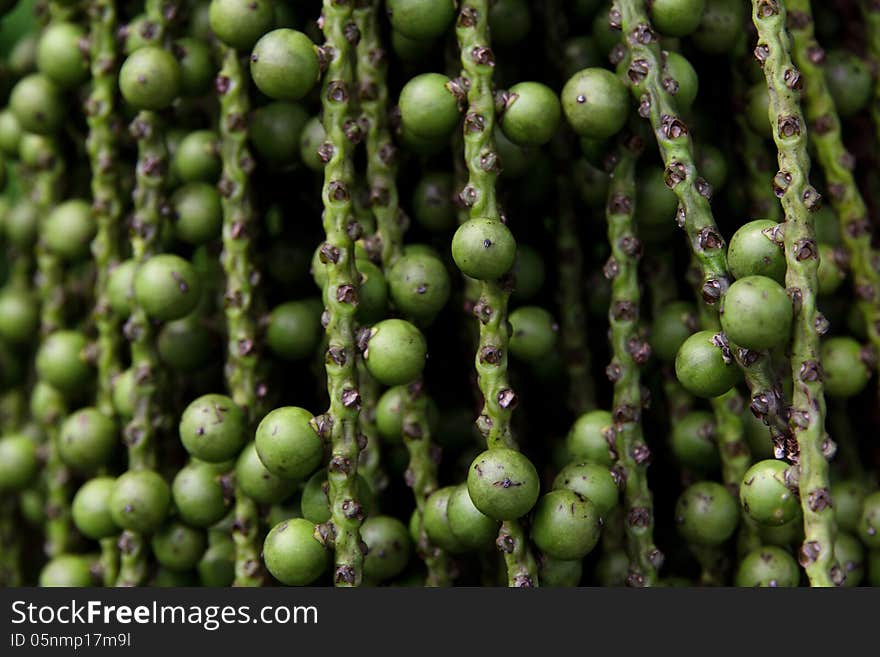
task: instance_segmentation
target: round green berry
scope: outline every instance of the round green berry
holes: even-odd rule
[[[219,237],[221,232],[223,216],[221,200],[219,193],[214,185],[201,182],[183,184],[176,190],[171,199],[175,220],[174,227],[176,237],[185,242],[197,245],[209,242]]]
[[[429,323],[445,305],[451,293],[451,281],[445,265],[439,257],[429,253],[408,253],[397,259],[390,269],[387,279],[391,299],[401,313],[419,323]]]
[[[779,346],[789,341],[792,317],[792,303],[785,290],[779,283],[765,276],[747,276],[736,281],[731,285],[723,299],[721,310],[721,326],[731,341],[747,349],[762,350]]]
[[[363,523],[360,529],[361,538],[367,546],[368,551],[364,559],[364,576],[370,581],[379,582],[394,578],[405,569],[409,561],[412,549],[407,527],[399,519],[386,515],[381,515],[367,518]]]
[[[499,124],[509,140],[520,146],[540,146],[549,142],[557,131],[561,117],[561,107],[559,99],[555,92],[545,85],[537,82],[522,82],[511,87],[508,91],[507,102]]]
[[[137,302],[150,317],[162,321],[170,321],[182,318],[194,310],[200,298],[202,286],[197,272],[190,262],[176,255],[170,254],[159,254],[151,257],[136,270],[133,283],[134,297]]]
[[[267,470],[258,456],[253,440],[243,448],[236,463],[235,470],[236,483],[244,494],[261,504],[274,504],[290,496],[300,483],[296,480],[278,477]]]
[[[856,532],[867,491],[865,486],[861,481],[852,479],[832,483],[830,489],[835,519],[839,528],[848,532]]]
[[[768,459],[753,464],[746,472],[740,487],[740,499],[746,513],[756,522],[763,525],[782,525],[792,520],[797,515],[799,508],[799,500],[788,481],[790,466],[783,461]]]
[[[301,517],[284,521],[272,528],[266,537],[263,546],[263,557],[267,570],[282,584],[290,586],[305,586],[311,584],[322,575],[327,568],[329,561],[327,549],[315,538],[315,525]]]
[[[450,492],[446,511],[450,531],[458,543],[470,549],[476,550],[490,546],[494,543],[499,531],[499,522],[483,513],[473,504],[466,484],[460,484]]]
[[[221,173],[222,165],[219,153],[219,138],[216,132],[208,130],[198,130],[187,134],[181,139],[171,161],[171,171],[185,183],[204,183],[215,184]]]
[[[716,443],[716,430],[714,414],[704,411],[692,411],[674,423],[671,429],[670,445],[673,453],[680,463],[699,472],[708,472],[716,469],[720,464],[720,456],[718,447]]]
[[[237,455],[248,440],[247,418],[245,412],[227,396],[218,394],[208,394],[200,397],[189,404],[182,414],[179,426],[179,434],[181,442],[189,454],[203,461],[214,463],[228,461]]]
[[[651,327],[650,343],[654,354],[664,362],[669,363],[674,361],[681,346],[688,337],[693,334],[698,325],[696,310],[693,304],[686,302],[672,302],[662,307],[654,318]]]
[[[820,351],[825,392],[828,396],[838,398],[847,398],[857,395],[867,386],[871,373],[865,361],[862,346],[854,339],[843,335],[822,340]]]
[[[250,50],[257,40],[273,27],[275,19],[272,0],[211,0],[209,14],[210,27],[215,36],[224,43],[233,48],[244,51]]]
[[[772,546],[764,546],[750,552],[744,556],[736,572],[735,585],[739,587],[797,587],[800,581],[800,568],[790,553],[778,547]]]
[[[0,437],[0,492],[19,491],[31,484],[36,477],[40,468],[40,463],[35,442],[27,436],[18,434],[13,434]]]
[[[734,234],[729,243],[727,259],[731,274],[738,279],[754,276],[762,276],[767,277],[782,285],[785,283],[786,263],[782,244],[776,241],[776,232],[780,225],[771,220],[754,220],[743,225]]]
[[[171,521],[159,528],[153,536],[150,546],[157,562],[163,567],[175,572],[184,572],[193,569],[201,559],[207,547],[207,539],[204,531],[190,527],[178,521]]]
[[[31,74],[19,80],[10,93],[8,105],[23,131],[38,134],[48,134],[57,130],[63,122],[66,112],[66,107],[59,87],[47,76],[40,74]]]
[[[364,355],[366,366],[371,375],[383,384],[391,386],[409,383],[421,375],[427,356],[427,345],[424,337],[419,329],[409,322],[399,319],[388,319],[375,324],[370,330],[369,340]]]
[[[537,306],[524,306],[516,309],[510,313],[509,319],[512,329],[509,346],[510,353],[516,357],[528,362],[535,362],[546,358],[556,346],[558,330],[558,326],[552,315],[544,309]]]
[[[151,470],[128,471],[116,479],[109,502],[111,516],[114,522],[121,528],[142,533],[152,533],[163,523],[170,508],[171,495],[169,486],[159,474]]]
[[[387,0],[386,9],[392,28],[396,31],[410,39],[421,41],[432,40],[444,34],[451,25],[456,13],[456,3],[452,0]]]
[[[851,52],[839,48],[826,53],[823,67],[828,88],[834,101],[834,107],[842,118],[847,118],[857,114],[869,105],[874,90],[874,85],[870,67],[866,62]]]
[[[607,518],[610,513],[618,504],[620,490],[617,482],[609,469],[605,466],[589,462],[574,462],[564,467],[556,477],[553,483],[553,488],[570,490],[583,498],[588,499],[594,504],[601,518]]]
[[[89,77],[89,65],[85,40],[87,35],[85,30],[77,24],[63,21],[49,24],[43,31],[37,44],[36,60],[38,70],[62,88],[72,88],[84,82]]]
[[[707,0],[654,0],[650,7],[650,15],[652,23],[662,34],[674,37],[681,37],[691,34],[699,25]]]
[[[180,93],[181,81],[181,72],[179,63],[172,53],[157,46],[144,46],[130,54],[123,63],[119,73],[119,88],[126,102],[137,110],[160,110],[169,106]]]
[[[274,354],[288,360],[301,360],[313,354],[317,347],[323,334],[321,323],[322,303],[316,299],[286,302],[276,307],[270,312],[266,335],[267,344]]]
[[[0,291],[0,338],[9,343],[19,345],[31,342],[37,333],[39,322],[39,306],[37,300],[27,288],[7,287]]]
[[[44,340],[36,354],[36,367],[39,377],[45,382],[56,388],[64,394],[72,394],[78,391],[89,382],[93,374],[93,367],[86,359],[86,349],[88,345],[88,341],[85,335],[77,331],[64,330],[52,333]]]
[[[89,587],[94,585],[93,569],[94,559],[82,555],[62,554],[53,558],[45,564],[39,574],[38,583],[39,587]]]
[[[736,500],[724,486],[716,482],[704,481],[690,485],[679,497],[675,509],[675,521],[679,532],[687,541],[698,545],[717,546],[725,542],[735,531],[739,518],[739,509]]]
[[[873,549],[880,548],[880,490],[865,497],[863,503],[862,510],[858,525],[858,533],[861,540],[868,548]]]
[[[257,109],[252,113],[250,121],[250,139],[257,153],[273,163],[286,164],[296,161],[299,157],[302,134],[309,117],[303,106],[297,103],[280,101],[271,103]]]
[[[271,410],[262,420],[257,427],[255,438],[256,449],[260,459],[269,471],[280,477],[292,479],[301,479],[307,477],[320,465],[323,458],[324,446],[314,427],[314,416],[306,410],[292,405]]]
[[[451,528],[448,513],[449,500],[457,487],[453,486],[448,486],[434,491],[425,502],[423,517],[423,524],[424,530],[432,544],[452,554],[466,552],[466,546],[456,537]]]
[[[562,109],[568,121],[578,135],[595,139],[607,139],[621,130],[626,123],[629,112],[630,99],[628,90],[618,76],[603,68],[593,67],[579,71],[566,82],[562,92]]]
[[[91,472],[107,464],[113,456],[120,441],[117,427],[114,421],[96,408],[82,408],[66,418],[60,429],[58,444],[59,455],[64,463],[76,470],[84,472]]]
[[[699,331],[686,339],[680,347],[675,359],[675,368],[676,376],[681,385],[693,395],[706,398],[720,396],[732,388],[739,380],[740,372],[732,357],[726,354],[727,347],[723,337],[712,331]]]
[[[85,536],[92,539],[97,540],[114,536],[119,533],[119,528],[114,521],[110,509],[110,500],[115,484],[115,478],[104,476],[90,479],[83,484],[74,496],[71,507],[72,518],[77,530]]]
[[[614,460],[611,455],[612,443],[614,439],[612,414],[608,411],[602,410],[595,410],[584,413],[575,421],[566,437],[566,449],[571,459],[578,460],[584,460],[608,467],[614,465]]]
[[[315,86],[320,74],[320,69],[316,47],[308,36],[296,30],[281,28],[264,34],[255,44],[250,59],[250,69],[253,80],[259,90],[267,96],[276,100],[300,100]]]
[[[556,559],[571,560],[584,558],[596,545],[600,536],[601,524],[600,512],[593,502],[568,489],[558,489],[545,494],[538,502],[534,512],[531,529],[531,536],[537,547],[545,554]]]
[[[485,451],[476,457],[469,467],[467,481],[468,490],[475,507],[488,516],[497,520],[511,520],[523,516],[534,506],[539,494],[540,480],[536,469],[529,459],[520,452],[507,448],[497,448]]]
[[[459,110],[457,98],[449,88],[449,77],[436,73],[424,73],[409,80],[401,90],[398,103],[400,114],[401,127],[404,131],[429,142],[435,142],[446,139],[453,133],[459,122]]]
[[[177,472],[172,483],[172,494],[175,508],[180,518],[189,526],[207,528],[219,522],[227,513],[231,505],[231,491],[223,479],[222,466],[198,461],[192,461]]]
[[[456,230],[452,242],[452,256],[459,269],[467,276],[480,280],[496,280],[509,271],[513,265],[516,257],[516,242],[507,226],[497,219],[483,218],[469,219]]]

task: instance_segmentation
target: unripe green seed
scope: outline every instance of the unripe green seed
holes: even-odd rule
[[[258,456],[269,471],[280,477],[291,479],[301,479],[307,477],[320,465],[323,458],[324,446],[313,425],[314,416],[306,410],[298,407],[288,406],[272,410],[261,421],[256,430],[255,443]]]
[[[747,276],[732,283],[724,297],[720,313],[721,326],[731,341],[742,347],[755,350],[769,349],[788,342],[790,334],[792,317],[792,304],[785,290],[779,283],[765,276]]]
[[[568,489],[557,489],[546,494],[539,500],[534,513],[531,531],[532,539],[540,550],[553,558],[567,560],[582,559],[597,545],[601,528],[600,513],[593,502]]]
[[[150,470],[128,471],[117,478],[109,502],[111,515],[115,523],[121,528],[142,533],[150,533],[156,530],[163,522],[170,508],[171,498],[170,488],[163,478],[155,472]]]
[[[676,503],[675,520],[679,532],[688,542],[700,545],[717,546],[725,542],[735,531],[739,518],[739,510],[735,499],[725,487],[716,482],[702,481],[689,486],[681,495]]]
[[[497,520],[512,520],[526,514],[534,505],[537,500],[540,486],[538,473],[529,459],[518,451],[507,448],[496,448],[482,453],[473,460],[469,468],[467,482],[468,490],[475,507],[488,516]]]
[[[77,529],[86,537],[97,540],[114,536],[119,532],[119,528],[113,520],[110,508],[110,500],[115,484],[115,479],[111,477],[97,477],[89,480],[82,485],[73,498],[71,509],[73,522]]]
[[[310,584],[323,574],[329,564],[328,553],[324,547],[314,536],[315,528],[310,521],[300,518],[295,518],[283,522],[273,528],[266,537],[263,547],[263,558],[269,572],[281,583],[290,586],[305,586]]]
[[[208,394],[200,397],[189,404],[182,414],[179,426],[179,434],[181,442],[189,454],[203,461],[214,463],[227,461],[237,455],[248,440],[247,418],[245,412],[234,403],[228,396],[217,394]]]
[[[509,271],[513,265],[516,257],[516,243],[511,232],[501,221],[487,218],[469,219],[457,229],[452,241],[452,254],[456,264],[463,274],[479,280],[496,280]]]
[[[744,509],[751,518],[762,525],[782,525],[792,520],[797,514],[799,507],[797,495],[792,491],[787,482],[789,467],[785,462],[769,459],[753,464],[744,475],[740,489],[740,499]]]

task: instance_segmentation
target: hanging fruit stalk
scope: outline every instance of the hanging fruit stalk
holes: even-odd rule
[[[807,124],[800,105],[801,74],[793,65],[790,52],[791,42],[786,27],[786,5],[775,0],[753,0],[752,18],[759,35],[755,55],[763,68],[770,96],[769,118],[778,152],[779,172],[774,179],[775,192],[780,197],[786,220],[785,225],[786,284],[795,306],[791,348],[791,364],[794,389],[789,421],[798,446],[798,482],[804,519],[805,539],[800,551],[800,562],[807,572],[812,586],[830,586],[841,583],[845,576],[834,557],[835,525],[830,490],[827,456],[832,444],[825,432],[825,404],[819,356],[820,317],[816,307],[818,258],[812,214],[820,205],[820,195],[809,183],[810,159],[807,150]],[[803,4],[795,0],[790,6],[803,10]]]

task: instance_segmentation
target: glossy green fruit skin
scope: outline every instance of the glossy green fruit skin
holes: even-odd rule
[[[40,217],[37,207],[34,203],[26,200],[20,200],[11,207],[5,219],[4,225],[6,236],[12,245],[24,249],[30,249],[36,241]]]
[[[320,466],[323,458],[324,446],[313,425],[314,416],[308,411],[298,407],[288,406],[272,410],[263,418],[256,429],[255,442],[257,453],[267,470],[282,478],[299,479],[307,477]]]
[[[617,76],[605,69],[596,67],[579,71],[566,82],[561,95],[563,111],[569,123],[578,135],[595,139],[607,139],[621,130],[625,124],[628,116],[630,101],[629,92]]]
[[[430,143],[445,139],[451,135],[457,126],[460,117],[457,99],[448,87],[449,77],[436,73],[424,73],[413,78],[406,83],[401,91],[398,103],[400,111],[401,126],[403,130]]]
[[[381,268],[371,262],[364,257],[356,257],[356,266],[358,270],[360,281],[357,315],[357,319],[363,324],[374,324],[386,316],[388,297],[388,287],[386,278]]]
[[[543,308],[536,306],[522,306],[511,312],[509,316],[509,321],[512,327],[509,345],[509,350],[512,355],[527,362],[535,362],[547,357],[557,344],[558,326],[552,315]]]
[[[364,560],[364,576],[370,581],[379,582],[391,579],[403,572],[409,561],[412,551],[412,546],[406,526],[399,519],[386,515],[369,517],[364,521],[360,529],[361,538],[367,546],[368,550]]]
[[[193,38],[185,37],[175,41],[172,46],[172,51],[178,60],[180,68],[180,92],[183,97],[198,97],[208,93],[211,89],[217,72],[217,67],[213,60],[211,49],[205,42]]]
[[[387,0],[386,9],[392,28],[404,36],[417,41],[428,41],[441,36],[449,29],[455,16],[456,4],[453,0]]]
[[[5,109],[0,112],[0,149],[5,155],[13,157],[18,155],[19,149],[19,145],[22,135],[22,129],[14,113],[9,109]]]
[[[855,479],[832,482],[830,489],[835,518],[839,529],[849,532],[856,532],[867,492],[865,485]]]
[[[113,456],[120,441],[118,429],[114,421],[96,408],[83,408],[66,418],[60,429],[58,444],[59,455],[64,463],[80,472],[91,472],[107,464]]]
[[[857,395],[866,387],[871,375],[870,371],[862,358],[862,345],[851,337],[837,336],[822,340],[820,351],[820,356],[824,374],[823,379],[826,394],[831,397],[844,399]]]
[[[134,297],[137,302],[151,318],[163,321],[170,321],[182,318],[194,310],[200,298],[202,286],[198,274],[190,262],[176,255],[170,254],[159,254],[151,257],[136,270],[134,278]]]
[[[92,571],[93,560],[85,556],[69,554],[63,554],[53,558],[44,566],[40,572],[38,583],[39,587],[74,587],[79,588],[93,586],[94,582]]]
[[[6,287],[0,293],[0,338],[9,343],[18,345],[27,344],[34,340],[39,326],[39,306],[33,294],[28,290],[15,287]]]
[[[316,48],[308,36],[296,30],[281,28],[269,32],[261,37],[254,46],[250,59],[250,70],[254,82],[261,92],[276,100],[299,100],[309,93],[319,79],[320,69]]]
[[[183,137],[173,155],[171,169],[185,183],[195,183],[199,182],[215,184],[219,178],[222,168],[222,164],[219,154],[219,139],[218,134],[210,130],[197,130],[189,133]]]
[[[800,579],[800,569],[797,563],[790,553],[778,547],[772,546],[763,546],[747,554],[740,563],[735,578],[735,585],[739,587],[795,587],[799,585]]]
[[[300,157],[304,164],[311,170],[315,172],[323,172],[324,164],[319,154],[319,148],[326,140],[326,134],[320,117],[312,117],[305,125],[302,132],[300,140]]]
[[[94,540],[98,540],[119,534],[119,528],[113,520],[110,508],[110,500],[115,483],[115,478],[106,476],[91,478],[83,484],[74,496],[71,507],[72,518],[75,526],[83,535]]]
[[[693,334],[698,325],[696,310],[693,304],[686,302],[673,302],[664,306],[655,317],[651,327],[650,343],[654,354],[663,362],[670,363],[674,361],[681,346],[688,337]]]
[[[609,513],[618,505],[620,491],[617,482],[608,468],[599,464],[588,462],[574,462],[564,467],[554,479],[552,488],[569,490],[590,501],[594,504],[601,518],[607,518]]]
[[[231,47],[243,51],[249,51],[260,37],[273,27],[275,19],[272,0],[211,0],[209,14],[209,19],[211,30],[222,42]]]
[[[452,554],[457,554],[466,551],[466,547],[456,536],[452,531],[448,514],[448,506],[450,498],[458,487],[452,486],[446,486],[435,491],[426,499],[423,515],[423,523],[424,529],[431,543]]]
[[[422,373],[427,355],[427,344],[420,330],[407,321],[398,319],[388,319],[377,323],[372,327],[367,349],[364,354],[366,366],[371,375],[384,384],[390,386],[406,384],[416,379]]]
[[[655,0],[651,6],[650,14],[653,25],[664,35],[676,37],[682,37],[691,34],[699,26],[707,0]]]
[[[233,585],[235,574],[235,545],[233,539],[225,535],[221,537],[212,536],[208,546],[197,566],[197,570],[201,585],[208,587],[228,587]]]
[[[676,377],[683,387],[695,396],[707,398],[716,397],[725,393],[738,382],[740,375],[738,367],[734,362],[725,363],[721,348],[713,342],[716,335],[713,331],[700,331],[687,338],[679,349],[675,362]]]
[[[469,467],[467,481],[468,490],[475,507],[488,516],[497,520],[513,520],[525,515],[535,504],[539,495],[540,481],[536,469],[529,459],[519,452],[506,448],[498,448],[485,451],[476,457]]]
[[[25,435],[13,434],[0,437],[0,491],[5,492],[22,490],[31,484],[37,476],[40,466],[35,442]]]
[[[181,76],[180,65],[171,53],[157,46],[145,46],[131,53],[123,63],[119,75],[119,87],[126,102],[134,108],[140,110],[160,110],[168,107],[179,94],[181,86]]]
[[[215,337],[205,325],[205,321],[196,314],[191,314],[179,320],[168,322],[162,326],[157,337],[157,346],[160,358],[165,365],[177,372],[194,372],[206,366],[211,358],[214,348]]]
[[[731,341],[742,347],[758,351],[776,347],[789,342],[792,317],[792,303],[785,290],[779,283],[765,276],[747,276],[736,281],[731,285],[723,299],[721,310],[721,326]]]
[[[158,563],[163,567],[175,572],[187,572],[196,566],[207,548],[207,541],[204,531],[192,528],[177,521],[172,521],[160,527],[153,536],[151,542],[151,549]]]
[[[567,489],[557,489],[546,494],[539,500],[534,512],[531,529],[531,536],[537,547],[544,553],[556,559],[568,560],[581,559],[591,552],[598,542],[601,530],[600,514],[594,503]]]
[[[392,266],[388,274],[387,281],[391,299],[400,312],[418,323],[429,323],[445,305],[451,293],[451,281],[445,266],[438,256],[428,253],[407,253],[400,257]]]
[[[97,227],[91,206],[85,200],[75,199],[60,204],[51,211],[41,232],[46,245],[51,252],[68,262],[74,262],[90,256],[90,245],[97,231]]]
[[[758,275],[768,277],[781,285],[785,284],[786,263],[782,245],[773,240],[773,230],[779,226],[775,221],[758,219],[744,224],[734,234],[729,243],[727,259],[731,274],[737,279]]]
[[[85,30],[75,23],[65,22],[55,22],[46,27],[38,40],[36,57],[38,70],[62,88],[72,88],[84,82],[89,77],[89,67],[88,58],[81,45],[86,36]]]
[[[207,183],[198,182],[181,185],[174,193],[171,200],[175,215],[175,234],[177,238],[185,242],[195,245],[207,243],[219,237],[221,232],[223,216],[221,198],[215,186]]]
[[[799,510],[799,501],[797,496],[786,484],[786,478],[790,466],[782,461],[769,459],[754,463],[745,474],[740,489],[740,500],[745,511],[754,521],[762,525],[775,526],[783,525],[796,517]]]
[[[450,531],[457,542],[471,550],[483,549],[492,546],[497,537],[500,526],[498,521],[484,514],[474,506],[467,488],[467,484],[460,484],[450,493],[446,511]]]
[[[265,564],[270,573],[281,583],[288,586],[305,586],[311,584],[323,574],[329,563],[328,553],[324,547],[314,536],[315,528],[312,523],[301,518],[294,518],[283,522],[273,528],[266,537],[263,547],[263,556]]]
[[[517,247],[516,257],[512,271],[515,279],[515,285],[511,298],[519,302],[529,301],[537,296],[542,290],[546,277],[546,268],[541,254],[534,248],[528,245],[520,244]]]
[[[113,383],[112,400],[114,409],[121,419],[128,420],[134,415],[134,408],[135,374],[134,369],[130,368],[116,375]]]
[[[751,128],[759,135],[768,140],[772,138],[772,127],[768,118],[769,100],[769,96],[766,84],[762,82],[753,86],[747,91],[746,98],[746,117]]]
[[[179,425],[179,436],[182,444],[189,454],[205,462],[218,463],[230,460],[237,455],[248,440],[249,435],[246,413],[226,395],[208,394],[200,397],[189,404],[182,414]]]
[[[299,103],[277,101],[256,109],[252,114],[250,122],[250,139],[257,153],[271,162],[282,164],[292,163],[299,159],[300,145],[304,128],[309,119],[309,115]]]
[[[452,255],[456,264],[464,275],[480,280],[496,280],[509,271],[513,265],[516,257],[516,243],[511,232],[501,221],[487,218],[475,218],[463,223],[454,234],[452,242]]]
[[[614,466],[609,438],[613,440],[613,434],[609,432],[613,429],[613,419],[610,411],[600,410],[594,410],[583,414],[576,420],[566,437],[566,448],[571,460],[584,460],[608,467]]]
[[[403,425],[404,407],[409,394],[406,385],[400,385],[392,387],[385,391],[379,399],[376,408],[376,423],[380,436],[390,444],[401,444],[403,436]],[[426,419],[432,435],[436,432],[438,427],[439,411],[435,402],[429,397],[427,401]]]
[[[308,300],[287,302],[275,307],[270,314],[266,336],[267,343],[274,354],[287,360],[301,360],[313,354],[318,345],[323,334],[323,329],[321,325],[322,303],[317,298]]]
[[[31,74],[21,79],[13,88],[9,98],[8,105],[23,131],[43,135],[55,132],[60,126],[64,119],[66,110],[59,87],[45,75],[37,74]]]
[[[569,560],[564,560],[552,558],[548,555],[542,555],[539,564],[539,580],[541,588],[572,587],[578,586],[581,581],[583,574],[583,562],[581,559]]]
[[[736,501],[723,485],[715,482],[703,481],[691,485],[682,493],[677,502],[675,512],[675,522],[679,532],[686,541],[697,545],[716,546],[720,545],[733,535],[739,521],[739,509]]]
[[[40,379],[56,388],[64,394],[71,394],[77,391],[93,377],[93,370],[91,366],[85,359],[85,353],[88,342],[86,336],[76,331],[63,330],[54,332],[48,336],[38,350],[36,357],[36,368]]]
[[[32,419],[39,423],[46,424],[58,422],[68,411],[68,404],[63,394],[56,388],[44,381],[36,381],[31,392],[29,408]]]
[[[692,411],[674,423],[671,428],[670,445],[672,452],[680,463],[699,472],[708,472],[717,469],[720,464],[719,448],[716,442],[716,429],[714,415],[705,411]]]
[[[142,533],[152,533],[162,524],[166,517],[171,505],[171,494],[169,486],[159,474],[151,470],[128,471],[117,478],[109,502],[112,520],[121,528]]]
[[[254,442],[250,442],[242,450],[236,463],[235,470],[236,482],[244,494],[260,504],[275,504],[290,496],[296,489],[299,483],[297,480],[291,480],[278,477],[267,470],[260,460],[256,450]]]
[[[699,89],[699,81],[697,73],[691,64],[686,58],[674,51],[668,51],[666,55],[664,74],[677,82],[678,86],[675,97],[678,108],[685,113],[690,111],[697,97]],[[701,167],[700,172],[705,176],[704,172]]]
[[[562,113],[560,101],[555,92],[545,85],[537,82],[521,82],[511,87],[508,91],[509,96],[505,110],[501,117],[500,125],[506,136],[515,144],[526,147],[536,147],[544,145],[552,139],[558,128]]]
[[[871,71],[869,65],[853,53],[840,49],[835,49],[826,53],[823,67],[825,74],[825,79],[834,102],[835,109],[842,118],[847,118],[855,115],[868,106],[873,92],[873,85]]]
[[[130,259],[121,262],[110,270],[107,291],[110,304],[113,311],[121,316],[128,316],[131,312],[131,304],[135,272],[137,265],[134,260]]]
[[[865,575],[865,549],[856,536],[848,532],[838,531],[834,541],[834,555],[846,577],[843,586],[848,587],[856,587],[860,585]]]
[[[218,523],[227,513],[231,505],[231,498],[227,493],[221,480],[222,473],[217,465],[196,461],[192,461],[178,471],[172,483],[172,493],[175,509],[182,520],[191,527],[206,528]]]
[[[865,497],[858,526],[858,535],[862,542],[870,549],[874,550],[880,547],[880,491],[871,494]]]

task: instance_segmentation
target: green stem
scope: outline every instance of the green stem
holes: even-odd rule
[[[357,438],[360,398],[356,365],[355,316],[357,305],[358,280],[354,254],[351,195],[354,183],[353,147],[346,133],[345,126],[351,115],[352,96],[355,92],[352,61],[352,47],[346,36],[353,22],[352,3],[323,0],[324,53],[327,65],[322,92],[323,120],[327,141],[321,152],[326,164],[323,192],[325,242],[320,252],[328,274],[324,292],[328,348],[325,362],[330,403],[324,424],[328,427],[332,451],[328,472],[330,488],[331,522],[334,535],[335,557],[334,583],[339,586],[357,586],[362,582],[363,558],[359,529],[365,514],[357,498],[355,485],[360,447]]]
[[[464,122],[464,152],[469,178],[460,198],[468,200],[470,218],[501,219],[496,194],[497,167],[485,164],[497,160],[488,156],[495,153],[494,132],[496,120],[492,83],[495,60],[490,45],[488,24],[489,0],[462,0],[456,30],[461,55],[462,77],[468,81],[467,94],[468,107]],[[477,424],[490,449],[500,447],[515,448],[510,425],[510,417],[517,398],[507,380],[507,353],[508,349],[507,310],[511,289],[506,281],[482,281],[480,297],[473,311],[480,320],[480,332],[475,364],[484,405]],[[513,520],[502,523],[497,543],[503,552],[508,571],[509,586],[533,586],[538,584],[538,569],[520,521]]]
[[[432,446],[430,425],[427,419],[427,397],[424,393],[423,384],[420,380],[409,385],[403,411],[403,438],[409,454],[409,462],[406,474],[407,483],[412,488],[420,520],[423,518],[426,501],[430,494],[438,488],[436,455]],[[424,522],[420,521],[417,545],[417,549],[427,568],[426,585],[431,586],[449,586],[452,582],[451,565],[445,552],[432,543],[428,537],[424,527]]]
[[[875,129],[875,138],[880,137],[880,0],[860,0],[860,6],[865,22],[865,31],[871,63],[874,69],[874,97],[871,104],[871,114]]]
[[[45,473],[47,490],[46,529],[46,551],[49,556],[56,556],[65,552],[71,547],[73,539],[70,509],[70,472],[61,460],[58,449],[59,427],[65,411],[64,407],[59,406],[45,414],[42,428],[47,448]],[[37,277],[37,287],[41,300],[40,331],[42,340],[63,327],[65,302],[63,266],[59,258],[51,253],[40,238],[36,247]],[[33,173],[31,195],[41,214],[41,227],[44,227],[49,213],[59,199],[64,166],[61,154],[54,138],[45,136],[40,142],[44,151],[38,159],[42,165]]]
[[[758,33],[758,44],[754,52],[764,71],[770,96],[769,118],[778,152],[779,172],[773,180],[785,214],[786,284],[794,303],[793,334],[790,349],[794,390],[789,422],[798,445],[799,487],[805,527],[805,539],[800,552],[800,559],[813,586],[829,586],[841,582],[846,577],[835,560],[833,545],[836,531],[829,490],[829,468],[824,452],[830,441],[824,432],[825,408],[819,353],[818,313],[816,307],[818,254],[811,211],[818,208],[820,197],[809,182],[810,160],[807,150],[807,128],[800,104],[800,75],[791,60],[789,35],[786,29],[786,4],[777,0],[752,0],[752,18]],[[790,6],[809,12],[809,3],[790,0]],[[804,48],[804,32],[791,34]],[[810,76],[810,85],[815,93],[817,80]]]
[[[247,118],[250,106],[247,87],[248,80],[238,52],[233,48],[221,47],[222,64],[217,86],[220,97],[220,151],[223,169],[220,184],[223,213],[223,250],[221,259],[226,278],[225,315],[227,332],[226,381],[233,401],[247,413],[250,423],[254,424],[259,416],[262,386],[258,380],[258,347],[255,316],[256,308],[254,281],[258,280],[251,253],[257,221],[250,198],[250,174],[254,161],[248,148]],[[235,586],[260,586],[263,580],[260,552],[259,514],[256,505],[238,488],[236,492],[234,535],[236,549]]]
[[[99,562],[103,586],[112,587],[117,581],[119,570],[120,555],[117,537],[108,537],[100,540],[100,553]]]
[[[643,404],[640,379],[640,367],[649,358],[650,350],[637,333],[641,301],[638,277],[638,262],[641,255],[641,245],[635,233],[634,215],[636,194],[635,165],[643,146],[640,137],[625,137],[615,154],[616,162],[611,177],[606,208],[607,232],[611,255],[604,269],[612,284],[609,314],[612,359],[606,371],[614,387],[612,407],[618,465],[625,482],[624,501],[626,509],[625,526],[631,570],[626,582],[631,586],[651,586],[656,583],[658,569],[662,565],[663,555],[655,546],[653,537],[654,519],[653,498],[647,482],[647,468],[650,461],[650,451],[644,440],[641,423]]]
[[[843,142],[840,120],[827,85],[823,68],[824,52],[816,40],[810,4],[808,0],[788,0],[788,27],[790,31],[792,47],[791,54],[802,75],[804,110],[811,129],[809,138],[825,177],[829,199],[840,221],[843,244],[849,256],[856,302],[864,318],[869,339],[875,350],[880,352],[880,272],[874,262],[871,245],[871,223],[866,205],[854,179],[855,159],[847,150]],[[807,133],[804,122],[802,132]]]

